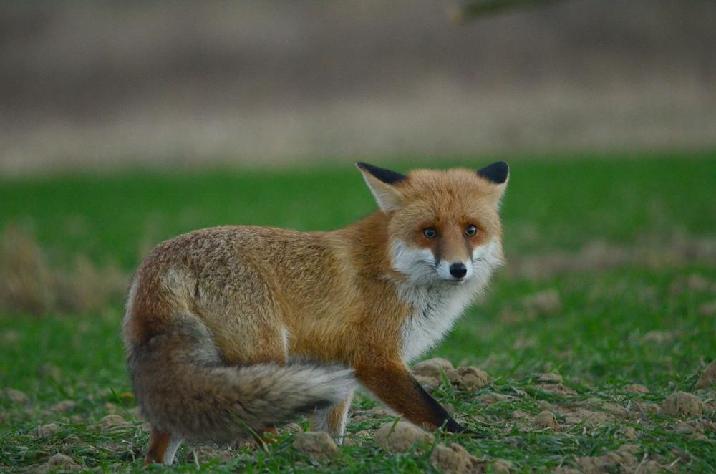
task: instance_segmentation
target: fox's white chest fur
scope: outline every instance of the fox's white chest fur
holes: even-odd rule
[[[477,289],[475,283],[469,282],[463,286],[446,288],[442,285],[434,287],[403,287],[399,290],[401,297],[412,307],[412,311],[405,323],[402,330],[402,356],[406,363],[416,358],[437,344],[451,328],[475,295]]]
[[[430,266],[434,267],[434,261],[426,251],[410,251],[400,244],[393,247],[394,265],[399,270],[412,278],[397,285],[398,296],[413,309],[402,327],[401,353],[404,360],[410,362],[434,346],[450,331],[457,320],[471,302],[486,286],[494,269],[501,265],[502,261],[500,248],[498,242],[492,241],[474,250],[470,279],[461,284],[433,280],[426,284],[425,276],[430,274]]]

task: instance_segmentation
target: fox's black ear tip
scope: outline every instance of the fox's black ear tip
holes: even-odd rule
[[[506,182],[509,175],[509,165],[504,161],[498,161],[478,170],[477,173],[480,176],[487,179],[492,182],[496,184],[502,184]]]
[[[382,168],[363,162],[356,162],[355,164],[357,168],[368,173],[379,180],[387,184],[394,184],[404,180],[406,176],[391,170],[386,169]]]

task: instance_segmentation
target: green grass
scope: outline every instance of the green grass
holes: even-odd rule
[[[657,268],[645,264],[594,272],[569,273],[538,280],[499,275],[482,302],[471,308],[452,333],[432,354],[486,369],[493,383],[473,394],[460,391],[445,383],[434,392],[471,428],[472,434],[441,437],[461,443],[474,455],[488,462],[500,458],[510,460],[515,471],[526,472],[574,465],[576,457],[601,455],[626,443],[637,444],[639,453],[681,472],[716,471],[715,390],[694,391],[694,383],[705,364],[716,358],[716,317],[699,315],[700,305],[716,300],[716,262],[694,260]],[[114,261],[129,272],[137,264],[140,253],[159,240],[199,227],[232,223],[246,223],[308,229],[338,228],[372,211],[374,205],[357,171],[346,165],[311,169],[270,171],[227,170],[165,175],[134,173],[0,180],[0,228],[11,223],[32,230],[55,265],[65,265],[77,254],[88,255],[98,263]],[[31,398],[26,406],[0,397],[0,471],[39,465],[56,451],[69,455],[86,468],[110,471],[140,469],[147,436],[134,413],[119,334],[122,306],[118,303],[97,314],[36,316],[0,314],[0,386],[21,390]],[[575,251],[595,239],[630,248],[647,241],[667,247],[676,236],[716,238],[716,154],[675,155],[645,159],[615,156],[576,160],[515,160],[503,210],[507,255],[514,258],[560,251]],[[371,440],[344,448],[334,461],[317,464],[291,447],[291,434],[284,434],[266,451],[246,449],[235,451],[228,461],[206,453],[200,457],[204,471],[276,472],[293,469],[298,472],[430,472],[430,446],[418,447],[408,454],[387,454]],[[707,404],[703,416],[684,419],[699,426],[703,436],[677,431],[678,419],[648,410],[676,390],[694,392]],[[525,296],[551,289],[559,291],[562,309],[528,318],[522,306]],[[564,415],[577,406],[601,413],[605,402],[620,405],[626,412],[595,425],[568,422]],[[533,416],[546,407],[557,413],[561,430],[538,429],[512,415],[518,410]],[[573,395],[545,392],[534,377],[541,372],[560,372]],[[694,273],[712,282],[711,288],[673,291],[673,284]],[[96,423],[111,411],[124,416],[132,425],[104,432]],[[373,417],[348,426],[351,433],[379,426],[383,419]],[[47,438],[37,438],[34,428],[54,421],[60,430]],[[183,447],[177,471],[195,471],[189,451]],[[77,403],[68,413],[55,413],[48,408],[67,398]],[[624,390],[631,383],[645,384],[651,392],[639,395]],[[363,396],[353,406],[360,412],[376,405]],[[622,428],[634,427],[638,438],[627,441]],[[454,164],[477,167],[485,160],[462,161]],[[494,403],[485,402],[487,395],[501,397]],[[509,308],[517,317],[504,316]]]

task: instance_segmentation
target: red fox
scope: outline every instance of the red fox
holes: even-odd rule
[[[343,438],[354,388],[358,382],[390,408],[419,426],[456,432],[463,429],[412,377],[406,364],[436,344],[451,327],[472,298],[483,289],[503,259],[499,205],[508,181],[508,164],[499,161],[477,171],[454,169],[445,171],[415,170],[406,175],[364,163],[356,163],[380,210],[343,229],[326,232],[302,232],[266,227],[229,226],[193,231],[160,244],[141,262],[129,291],[123,330],[131,379],[142,414],[153,427],[146,461],[171,464],[181,440],[227,442],[272,429],[300,414],[311,414],[313,430],[327,431],[339,441]]]

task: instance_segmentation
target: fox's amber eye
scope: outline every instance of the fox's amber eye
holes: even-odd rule
[[[423,229],[423,235],[428,239],[433,239],[437,237],[438,233],[436,229],[431,227],[430,227]]]
[[[468,225],[465,230],[465,235],[468,237],[474,237],[477,233],[477,228],[476,226],[471,224],[472,225]]]

